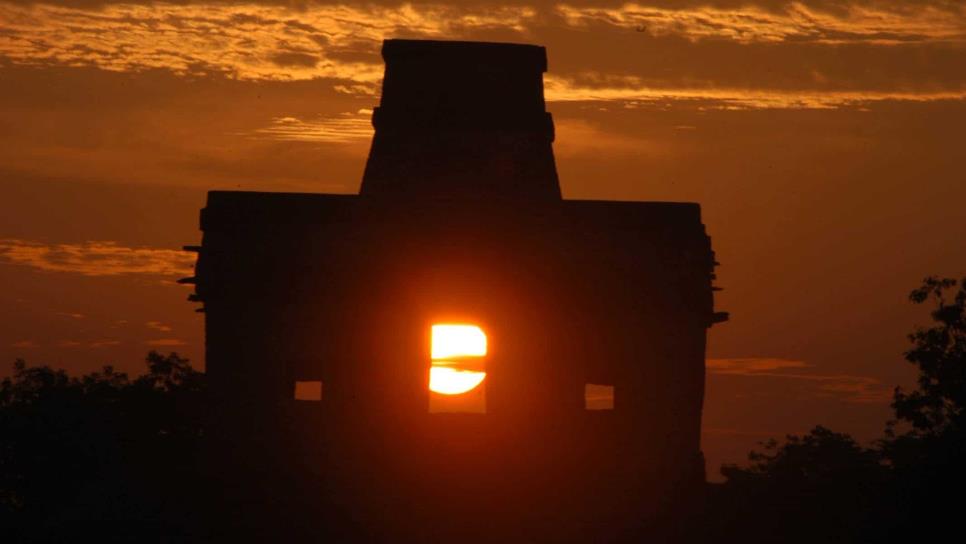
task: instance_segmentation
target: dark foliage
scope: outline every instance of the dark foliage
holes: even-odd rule
[[[908,393],[897,387],[892,405],[899,420],[911,423],[917,436],[940,435],[948,431],[961,432],[966,406],[966,278],[960,281],[930,277],[924,280],[923,285],[910,294],[910,300],[919,305],[931,300],[935,305],[931,313],[934,325],[927,328],[920,328],[908,336],[913,347],[905,353],[905,358],[919,369],[918,389]]]
[[[720,471],[728,478],[727,483],[714,489],[709,517],[716,532],[742,536],[742,541],[759,542],[859,542],[870,536],[871,522],[878,508],[879,492],[888,478],[888,469],[882,462],[880,452],[860,446],[851,436],[818,426],[803,436],[789,435],[783,443],[772,440],[763,444],[763,450],[749,453],[749,466],[724,465]]]
[[[167,525],[177,518],[163,499],[171,496],[170,487],[190,475],[203,431],[204,399],[204,377],[174,352],[166,356],[152,351],[146,357],[148,373],[133,380],[110,367],[76,378],[46,366],[31,367],[21,360],[16,361],[13,374],[0,384],[0,525],[21,539],[57,540],[68,534],[92,534],[102,532],[124,539],[125,523],[138,519],[138,525]]]

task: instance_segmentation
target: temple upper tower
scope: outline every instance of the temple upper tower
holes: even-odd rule
[[[480,201],[521,200],[531,202],[560,200],[561,196],[552,148],[554,133],[552,117],[545,109],[542,78],[547,66],[545,49],[539,46],[496,43],[437,41],[385,40],[382,51],[386,66],[380,105],[373,110],[375,132],[361,187],[360,196],[412,200],[435,198]]]

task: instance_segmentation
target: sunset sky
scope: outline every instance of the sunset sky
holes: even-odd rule
[[[210,189],[356,193],[371,137],[370,113],[378,98],[382,73],[381,40],[393,37],[523,42],[547,46],[546,97],[557,126],[555,152],[565,198],[698,201],[719,261],[717,308],[731,313],[731,321],[711,329],[703,442],[712,476],[722,461],[740,461],[757,441],[822,424],[867,440],[881,433],[893,386],[911,383],[915,370],[902,360],[906,333],[928,319],[925,309],[912,306],[905,296],[925,275],[966,275],[966,1],[726,1],[373,3],[285,2],[0,2],[0,359],[6,375],[17,357],[83,373],[109,363],[136,374],[148,349],[175,350],[203,365],[203,321],[174,279],[190,274],[194,256],[178,249],[199,242],[198,213]]]

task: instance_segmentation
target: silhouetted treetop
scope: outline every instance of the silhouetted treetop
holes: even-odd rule
[[[153,350],[148,353],[145,361],[148,368],[148,373],[138,378],[135,383],[148,386],[165,391],[171,391],[181,388],[193,389],[202,386],[203,374],[193,369],[188,359],[180,356],[176,353],[171,353],[166,356]]]
[[[784,444],[772,439],[762,444],[764,451],[753,451],[749,453],[750,466],[723,465],[721,473],[735,483],[769,480],[773,483],[783,485],[813,483],[849,479],[878,470],[880,466],[877,453],[860,445],[848,434],[835,432],[822,426],[817,426],[804,436],[788,435]]]
[[[12,375],[0,380],[0,527],[13,526],[13,519],[32,519],[53,531],[69,530],[55,524],[97,519],[131,517],[130,509],[155,504],[152,492],[176,474],[190,472],[205,425],[204,375],[194,370],[188,360],[175,353],[165,355],[152,351],[146,356],[147,373],[134,379],[110,366],[75,378],[47,366],[29,366],[23,359],[15,362]],[[74,520],[50,518],[51,511]],[[132,493],[139,493],[137,501],[132,500]]]
[[[962,429],[966,405],[966,278],[959,281],[947,278],[927,277],[920,287],[911,292],[910,300],[917,304],[932,302],[934,306],[931,312],[933,326],[917,328],[909,337],[913,347],[905,353],[905,358],[919,368],[918,389],[909,393],[897,387],[892,405],[899,420],[911,423],[917,433],[933,434],[942,432],[951,426]]]

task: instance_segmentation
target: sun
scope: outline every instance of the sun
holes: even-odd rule
[[[477,387],[485,378],[485,372],[461,370],[438,365],[434,362],[433,366],[430,370],[430,390],[437,393],[448,395],[456,395],[466,393]]]
[[[458,395],[471,391],[482,383],[487,374],[482,369],[483,359],[487,352],[487,337],[480,327],[468,324],[437,324],[432,326],[431,347],[432,366],[430,370],[429,390],[446,395]]]

